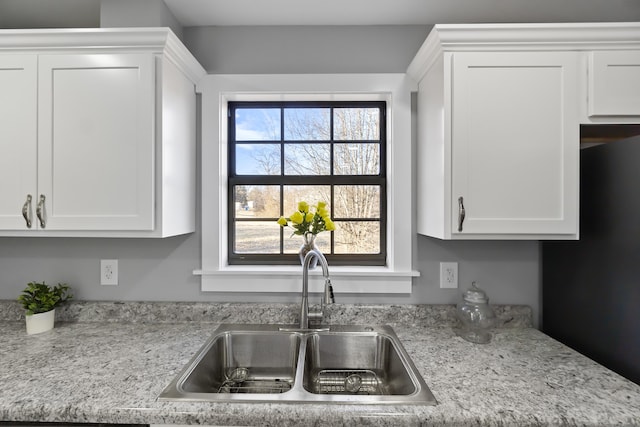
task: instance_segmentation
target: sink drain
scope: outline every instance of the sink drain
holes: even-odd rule
[[[227,376],[227,381],[229,381],[233,383],[241,383],[245,381],[248,377],[249,370],[246,368],[239,367],[241,368],[236,368],[231,370]]]
[[[350,393],[357,393],[360,389],[362,385],[362,377],[357,374],[353,374],[346,377],[344,384],[345,390]]]

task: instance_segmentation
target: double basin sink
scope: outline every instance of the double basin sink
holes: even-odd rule
[[[220,326],[175,379],[166,387],[158,399],[165,401],[256,402],[342,403],[353,404],[408,404],[435,405],[436,400],[415,367],[392,328],[388,326],[333,326],[321,329],[300,329],[290,326],[225,324]]]

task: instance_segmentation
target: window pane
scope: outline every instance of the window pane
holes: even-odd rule
[[[335,221],[336,228],[335,232],[335,254],[342,254],[350,253],[361,254],[376,254],[380,252],[380,224],[377,222],[368,222],[364,221],[360,222],[354,221],[355,222]]]
[[[350,218],[354,219],[363,218],[380,218],[380,187],[373,185],[348,185],[346,186],[335,186],[334,197],[334,212],[335,218]]]
[[[284,192],[284,211],[283,216],[288,217],[294,212],[297,211],[298,202],[305,201],[312,206],[317,205],[318,201],[322,201],[329,203],[331,199],[330,186],[298,186],[286,185],[283,190]],[[330,210],[330,205],[326,207]]]
[[[285,175],[330,175],[330,144],[325,144],[314,143],[312,144],[285,144]]]
[[[280,157],[281,153],[279,144],[236,144],[236,175],[280,175],[281,163]]]
[[[280,226],[274,221],[262,222],[245,221],[240,222],[235,222],[235,229],[236,237],[234,249],[236,253],[279,253],[279,240]]]
[[[334,175],[379,175],[380,171],[380,146],[376,143],[353,143],[349,144],[334,144]]]
[[[280,191],[280,186],[236,186],[234,191],[235,209],[235,214],[236,218],[278,218],[280,215],[279,209]]]
[[[229,255],[229,264],[262,264],[267,259],[299,265],[297,257],[303,238],[293,234],[293,227],[280,227],[276,222],[279,216],[289,217],[297,211],[298,203],[304,201],[314,208],[320,201],[325,202],[336,227],[336,231],[318,233],[315,243],[330,259],[342,264],[350,263],[383,265],[386,254],[385,239],[380,237],[381,230],[385,230],[385,163],[384,102],[335,101],[301,102],[279,101],[275,102],[230,102],[229,107],[232,112],[229,128],[229,157],[232,162],[229,166],[228,187],[230,216],[228,225],[231,248]]]
[[[330,109],[326,108],[286,108],[284,112],[284,130],[285,140],[292,141],[300,141],[304,140],[313,141],[326,141],[330,140]]]
[[[380,140],[379,130],[380,122],[380,110],[376,108],[336,108],[334,111],[334,140]]]
[[[239,108],[235,110],[235,139],[238,141],[279,141],[281,134],[280,120],[281,110],[278,108]]]
[[[291,236],[292,229],[285,229],[284,240],[284,253],[298,253],[303,242],[302,236],[295,235]],[[325,254],[330,253],[330,232],[320,232],[316,237],[316,246]]]

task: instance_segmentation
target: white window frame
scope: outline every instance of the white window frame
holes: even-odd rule
[[[301,266],[263,266],[229,265],[227,261],[227,133],[227,106],[229,101],[281,101],[330,100],[387,101],[387,266],[329,266],[335,293],[378,294],[411,294],[412,278],[420,275],[412,267],[415,234],[412,225],[411,92],[416,90],[415,83],[404,74],[318,74],[284,75],[211,75],[204,77],[198,85],[198,92],[202,93],[201,203],[202,207],[201,231],[202,235],[201,269],[194,270],[194,274],[201,276],[201,290],[207,292],[300,293]],[[310,277],[310,292],[322,291],[321,271],[312,271]]]

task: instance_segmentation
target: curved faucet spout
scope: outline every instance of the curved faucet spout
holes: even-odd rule
[[[321,323],[324,312],[324,304],[332,304],[334,301],[333,291],[329,275],[328,264],[325,257],[320,251],[313,249],[308,252],[305,257],[303,263],[302,294],[300,321],[300,329],[309,329],[309,320]],[[325,282],[325,287],[320,312],[309,313],[308,294],[308,272],[311,261],[315,256],[322,267],[323,275]]]

